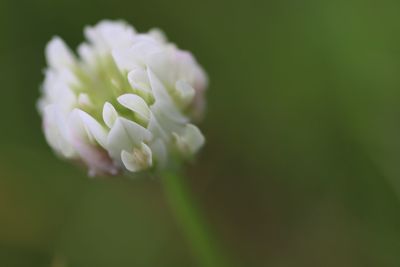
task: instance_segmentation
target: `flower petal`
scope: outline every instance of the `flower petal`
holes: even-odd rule
[[[120,117],[116,119],[116,120],[108,135],[107,140],[107,149],[113,159],[120,161],[120,155],[123,150],[127,151],[131,151],[135,146],[139,146],[143,141],[148,141],[151,139],[152,135],[150,131],[140,125],[136,123]]]
[[[161,43],[165,43],[167,42],[167,38],[165,34],[162,30],[157,28],[152,28],[154,29],[149,29],[151,30],[147,33],[156,40]]]
[[[156,163],[158,169],[161,169],[165,167],[167,163],[167,149],[165,143],[160,139],[158,139],[149,145],[153,154],[153,158],[155,159]]]
[[[148,79],[147,74],[143,69],[139,68],[135,68],[128,73],[128,80],[133,89],[138,89],[146,93],[152,92],[151,91],[151,90]]]
[[[185,107],[190,104],[193,100],[195,95],[195,90],[190,84],[183,80],[179,80],[175,83],[175,87],[177,91],[181,102],[183,106],[184,107]]]
[[[63,69],[63,68],[72,66],[74,63],[74,57],[72,53],[62,39],[56,36],[47,44],[45,54],[46,52],[46,57],[48,65],[53,68],[59,70]]]
[[[108,102],[106,102],[103,107],[103,119],[106,125],[110,128],[112,128],[118,116],[118,114],[113,105]]]
[[[78,96],[78,103],[80,106],[87,107],[93,107],[93,104],[91,100],[90,99],[89,95],[85,93],[80,93]]]
[[[95,141],[103,147],[106,147],[106,144],[107,134],[104,128],[100,123],[87,113],[82,110],[78,109],[75,109],[71,112],[77,114],[81,120],[88,137],[91,142]]]
[[[177,147],[183,154],[188,156],[192,155],[198,151],[204,144],[205,143],[205,139],[203,135],[200,131],[196,126],[191,124],[187,124],[182,134],[180,135],[179,135],[175,133],[174,135]]]
[[[93,176],[97,174],[110,174],[115,175],[118,171],[118,167],[112,160],[105,149],[98,145],[93,144],[94,140],[100,140],[98,130],[96,125],[91,125],[93,122],[91,116],[80,110],[75,108],[71,113],[68,119],[68,127],[70,131],[70,142],[79,155],[81,160],[89,167],[89,175]]]
[[[156,101],[160,101],[173,105],[173,103],[172,99],[168,93],[166,89],[159,79],[149,67],[147,69],[147,73],[152,91],[154,95]]]
[[[134,38],[135,34],[135,30],[131,26],[126,23],[122,21],[116,21],[104,20],[92,27],[85,27],[84,31],[86,36],[90,41],[94,45],[100,50],[104,50],[111,49],[119,47],[128,47],[132,42]]]
[[[54,103],[46,106],[43,110],[43,127],[45,135],[47,141],[54,150],[60,154],[67,158],[73,158],[76,154],[76,152],[69,142],[69,133],[66,122],[67,120],[65,114],[60,111],[58,107]]]
[[[159,110],[158,115],[165,117],[174,122],[182,123],[186,123],[188,120],[178,109],[170,96],[164,86],[158,78],[152,71],[150,68],[147,68],[147,71],[152,90],[155,98],[155,103],[150,110]]]
[[[150,110],[147,104],[140,96],[133,94],[126,94],[119,96],[117,99],[120,104],[138,114],[141,119],[145,121],[146,125],[147,124],[150,118]]]
[[[136,172],[147,169],[148,168],[152,166],[152,152],[150,148],[144,143],[141,143],[139,147],[133,149],[132,153],[130,153],[124,150],[121,153],[121,159],[124,165],[128,170],[132,172]]]

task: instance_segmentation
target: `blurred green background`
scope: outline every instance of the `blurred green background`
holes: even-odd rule
[[[400,266],[400,2],[392,0],[373,1],[342,0],[330,1],[252,0],[152,1],[102,0],[96,1],[0,0],[0,267],[56,267],[199,266],[166,202],[160,181],[156,179],[131,180],[118,178],[96,180],[88,179],[85,172],[55,157],[45,142],[35,106],[45,65],[43,49],[52,35],[59,35],[74,49],[83,39],[82,28],[105,18],[126,20],[141,32],[158,26],[165,31],[170,40],[193,52],[210,76],[207,116],[201,127],[207,138],[207,143],[196,163],[187,167],[188,181],[194,196],[208,220],[211,228],[237,266],[255,267],[326,266]]]

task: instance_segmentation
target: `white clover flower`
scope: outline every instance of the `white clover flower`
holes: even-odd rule
[[[204,138],[200,130],[190,122],[201,115],[204,107],[204,91],[207,85],[207,77],[203,70],[189,52],[180,50],[173,44],[168,42],[161,31],[155,30],[140,35],[128,24],[118,21],[103,21],[92,27],[86,27],[84,31],[87,41],[78,46],[78,56],[74,55],[59,37],[54,37],[46,46],[46,56],[48,67],[45,72],[45,79],[42,86],[42,95],[38,103],[38,109],[43,118],[43,127],[46,139],[55,152],[62,157],[84,163],[89,169],[89,175],[113,175],[123,172],[138,172],[148,170],[162,169],[172,162],[192,157],[204,143]]]

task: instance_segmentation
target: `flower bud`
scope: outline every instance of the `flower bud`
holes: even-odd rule
[[[102,21],[93,27],[86,27],[84,31],[87,41],[79,45],[77,56],[72,52],[59,37],[54,37],[46,46],[46,57],[48,66],[45,72],[45,79],[42,85],[42,95],[38,102],[38,109],[43,118],[43,128],[46,139],[54,151],[61,157],[83,163],[88,167],[90,175],[115,175],[122,172],[130,172],[135,173],[145,171],[158,170],[168,167],[169,163],[179,161],[193,157],[204,143],[204,136],[192,121],[203,113],[204,101],[204,92],[207,86],[207,76],[201,67],[190,53],[179,49],[173,44],[168,42],[162,32],[154,30],[144,34],[137,33],[130,25],[119,21]]]

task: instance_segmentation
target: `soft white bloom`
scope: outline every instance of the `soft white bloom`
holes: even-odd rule
[[[204,138],[200,130],[190,122],[202,115],[204,106],[204,91],[207,86],[207,76],[190,53],[179,49],[173,44],[168,42],[161,31],[153,30],[144,34],[139,34],[128,24],[118,21],[103,21],[92,27],[86,27],[84,31],[87,41],[79,45],[76,56],[59,37],[54,37],[46,46],[46,56],[48,67],[45,72],[45,79],[42,86],[42,95],[38,103],[39,112],[43,117],[43,127],[46,139],[55,152],[62,157],[87,164],[90,175],[114,175],[121,172],[137,172],[165,168],[172,162],[192,157],[204,144]]]

